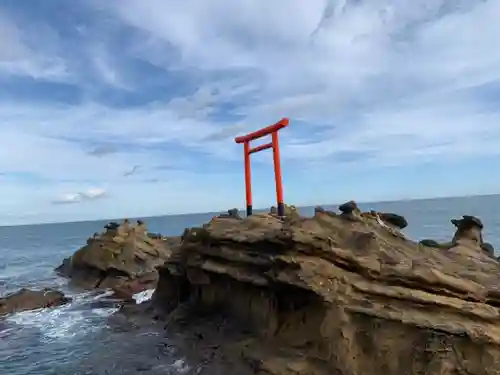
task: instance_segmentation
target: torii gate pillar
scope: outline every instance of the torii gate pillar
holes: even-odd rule
[[[283,218],[284,212],[283,191],[281,171],[278,132],[281,129],[289,125],[289,121],[287,117],[279,121],[279,122],[246,135],[235,138],[235,142],[239,144],[243,142],[244,150],[245,186],[246,188],[246,206],[247,216],[252,215],[252,198],[251,173],[250,154],[262,151],[271,148],[273,149],[273,155],[274,167],[276,190],[278,215]],[[271,134],[272,138],[271,142],[254,148],[250,148],[250,142],[265,136]]]

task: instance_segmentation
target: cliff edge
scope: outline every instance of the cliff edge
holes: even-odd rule
[[[481,233],[483,226],[479,219],[469,216],[451,222],[458,228],[447,249],[417,243],[406,238],[400,229],[408,224],[400,215],[372,212],[361,213],[353,201],[340,206],[341,214],[318,208],[313,218],[291,215],[282,219],[271,213],[256,215],[243,219],[229,215],[215,218],[200,228],[187,229],[182,238],[182,244],[159,270],[160,278],[150,305],[171,323],[187,312],[231,320],[242,334],[232,339],[226,336],[226,345],[215,344],[220,352],[237,356],[248,365],[248,373],[286,375],[292,374],[385,375],[487,375],[500,373],[500,264],[485,248]]]

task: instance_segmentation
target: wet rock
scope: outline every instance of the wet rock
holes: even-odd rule
[[[351,204],[341,209],[343,215],[330,215],[324,210],[317,210],[314,217],[288,222],[271,215],[253,215],[242,220],[213,219],[201,228],[191,228],[185,231],[182,245],[160,269],[160,279],[150,305],[163,313],[170,331],[177,319],[183,322],[181,332],[198,333],[196,340],[187,340],[191,346],[222,334],[216,353],[237,357],[246,362],[252,373],[281,375],[296,374],[330,374],[355,375],[359,374],[414,375],[448,374],[495,375],[500,367],[500,313],[497,308],[500,304],[500,264],[485,253],[478,221],[464,216],[457,224],[458,235],[447,251],[435,251],[436,242],[417,243],[395,235],[390,226],[380,222],[380,214],[359,214],[354,221],[344,217],[358,210]],[[223,318],[235,323],[240,336],[231,334],[218,326],[210,317]],[[193,322],[185,313],[206,314],[199,328],[192,332]]]
[[[56,290],[50,289],[39,290],[37,291],[26,289],[22,289],[18,291],[0,299],[0,316],[19,312],[44,308],[54,307],[65,304],[71,301],[71,299],[64,296],[64,294]]]
[[[442,249],[448,249],[452,247],[454,245],[450,242],[446,243],[440,243],[434,240],[430,239],[426,239],[419,241],[419,244],[425,246],[433,248]]]
[[[60,274],[70,278],[73,284],[87,289],[100,288],[110,288],[115,289],[118,295],[125,299],[130,299],[133,294],[155,287],[158,279],[158,273],[156,268],[167,260],[171,253],[172,248],[180,245],[180,238],[169,240],[159,236],[151,236],[144,222],[140,221],[132,225],[126,218],[121,225],[114,223],[107,224],[104,232],[87,240],[87,244],[78,250],[69,258],[64,260],[62,264],[55,270]]]

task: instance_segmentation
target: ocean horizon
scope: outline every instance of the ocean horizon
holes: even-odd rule
[[[72,224],[94,222],[102,222],[119,221],[125,218],[132,220],[140,219],[143,220],[156,219],[166,217],[177,217],[192,216],[213,217],[235,207],[227,207],[229,208],[214,211],[200,212],[194,212],[162,214],[147,216],[136,216],[99,218],[87,220],[55,221],[39,222],[16,224],[8,224],[0,225],[0,227],[9,227],[28,226],[45,225]],[[491,198],[498,197],[500,200],[500,193],[492,193],[490,194],[466,195],[449,196],[425,197],[390,200],[364,201],[355,200],[360,207],[367,207],[371,205],[378,206],[384,204],[394,205],[395,204],[408,202],[423,202],[441,200],[450,200],[474,198]],[[312,215],[315,207],[319,206],[327,209],[336,210],[339,205],[345,202],[334,203],[296,206],[300,213],[305,216]],[[268,212],[275,203],[266,208],[253,208],[254,213]],[[246,215],[246,208],[237,208],[241,214]],[[284,203],[294,205],[293,201]]]
[[[92,233],[102,231],[104,225],[112,219],[65,223],[51,223],[0,227],[0,297],[24,287],[35,289],[49,287],[58,289],[74,299],[69,305],[52,309],[15,314],[0,322],[0,355],[4,372],[10,375],[139,374],[185,374],[186,364],[182,355],[175,352],[175,342],[170,343],[169,350],[165,353],[165,338],[152,327],[140,332],[110,325],[109,319],[117,310],[102,303],[106,298],[106,294],[85,293],[71,288],[66,279],[56,276],[53,269],[83,245]],[[500,195],[483,195],[479,196],[438,198],[385,202],[359,202],[360,209],[399,213],[407,219],[409,226],[403,230],[409,238],[415,240],[430,238],[440,241],[451,240],[455,229],[450,220],[466,214],[478,216],[484,224],[484,240],[491,243],[495,248],[500,248]],[[144,218],[149,230],[170,236],[180,235],[186,227],[199,226],[212,218],[217,212],[161,216]],[[298,207],[303,215],[312,215],[315,207]],[[325,208],[337,209],[337,205],[324,205]],[[185,367],[179,368],[180,362]]]

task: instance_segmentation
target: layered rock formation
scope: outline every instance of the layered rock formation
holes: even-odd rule
[[[64,260],[63,264],[56,269],[59,274],[71,278],[72,283],[83,288],[113,288],[118,296],[128,300],[134,294],[144,290],[154,288],[158,279],[157,267],[165,262],[171,254],[171,249],[180,244],[180,238],[165,238],[158,234],[152,234],[148,233],[146,226],[141,220],[132,225],[127,219],[121,224],[112,222],[105,226],[105,231],[100,234],[96,234],[87,240],[87,244],[74,253],[71,257]]]
[[[457,228],[452,247],[440,249],[420,245],[405,238],[399,229],[407,224],[405,218],[373,212],[361,213],[353,201],[341,206],[342,215],[318,208],[313,218],[291,217],[282,220],[272,215],[255,215],[248,218],[215,218],[203,227],[185,230],[182,245],[160,269],[160,279],[151,304],[173,323],[179,316],[195,312],[208,312],[217,317],[223,316],[236,323],[241,334],[226,337],[226,344],[214,343],[214,352],[237,356],[248,364],[247,373],[286,375],[290,374],[387,375],[487,375],[500,373],[500,264],[483,251],[481,228],[477,221],[466,216]],[[205,329],[215,330],[209,335],[197,334],[198,340],[219,335],[210,321],[204,320]]]
[[[64,294],[56,290],[51,289],[47,289],[36,291],[26,289],[22,289],[1,299],[0,300],[0,317],[8,314],[25,311],[43,308],[54,307],[68,303],[71,299],[64,296]]]
[[[457,228],[455,233],[451,241],[446,243],[440,243],[431,239],[424,239],[419,242],[421,245],[436,248],[448,250],[454,247],[464,244],[466,245],[472,242],[475,246],[479,246],[482,252],[493,258],[495,256],[493,247],[490,243],[484,242],[482,235],[483,224],[479,218],[465,214],[461,219],[451,219],[451,223]]]

